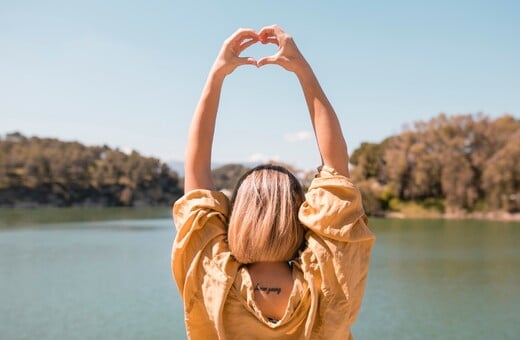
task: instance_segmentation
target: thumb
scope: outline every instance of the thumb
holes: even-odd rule
[[[257,65],[257,61],[254,59],[250,57],[239,57],[238,60],[240,65],[247,65],[245,64]]]
[[[258,59],[257,66],[259,67],[263,66],[267,64],[277,64],[277,57],[275,56],[270,56],[268,57],[264,57],[259,60]]]

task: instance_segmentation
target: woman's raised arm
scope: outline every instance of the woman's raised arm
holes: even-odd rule
[[[349,162],[347,147],[338,119],[334,110],[327,98],[311,68],[298,49],[291,36],[286,33],[276,25],[265,27],[258,34],[260,42],[264,43],[273,43],[279,45],[279,50],[274,56],[261,58],[256,65],[261,66],[268,64],[277,64],[296,74],[302,87],[310,115],[317,141],[323,164],[333,168],[344,176],[349,177],[348,160]]]
[[[256,65],[255,59],[244,57],[239,57],[240,53],[248,47],[258,41],[258,37],[256,32],[250,29],[239,29],[225,41],[216,60],[211,69],[204,87],[193,117],[189,131],[185,157],[185,169],[184,190],[186,193],[195,189],[205,189],[214,190],[214,186],[211,174],[211,156],[216,118],[223,82],[226,76],[234,71],[238,66],[249,64]]]

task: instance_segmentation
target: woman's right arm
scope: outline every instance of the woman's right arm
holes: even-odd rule
[[[213,180],[211,174],[211,158],[212,146],[215,128],[216,118],[222,87],[225,77],[234,71],[238,66],[245,65],[257,65],[254,59],[246,57],[240,57],[241,52],[258,41],[256,32],[251,29],[239,29],[224,42],[220,52],[212,67],[193,117],[188,134],[188,140],[186,148],[185,167],[185,182],[184,187],[185,193],[195,189],[201,189],[214,190]]]
[[[308,108],[323,164],[333,168],[340,174],[344,176],[349,177],[347,146],[336,114],[332,106],[326,96],[310,66],[298,49],[291,36],[286,33],[278,26],[274,25],[262,29],[259,33],[259,40],[263,43],[273,43],[279,46],[278,53],[272,56],[263,58],[258,61],[257,65],[262,66],[266,64],[277,64],[296,74],[302,87]]]

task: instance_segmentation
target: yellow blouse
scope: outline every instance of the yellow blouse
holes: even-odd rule
[[[306,247],[292,263],[294,286],[283,318],[275,322],[264,318],[255,303],[252,282],[246,268],[235,260],[230,253],[226,239],[229,204],[228,199],[223,193],[205,190],[193,190],[177,201],[173,209],[174,220],[177,230],[172,252],[172,271],[184,303],[186,329],[189,339],[352,339],[350,328],[355,320],[361,305],[369,264],[371,249],[375,238],[367,226],[367,219],[362,206],[360,193],[350,180],[328,167],[322,167],[318,175],[313,181],[299,210],[299,219],[308,229],[306,233]]]

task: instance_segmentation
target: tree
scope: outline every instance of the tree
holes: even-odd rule
[[[153,204],[171,204],[183,193],[178,185],[178,176],[156,158],[142,156],[135,151],[129,154],[103,146],[86,146],[76,142],[64,142],[56,139],[32,137],[28,138],[18,133],[12,133],[0,140],[0,205],[14,206],[19,202],[33,202],[37,204],[64,206],[80,204],[116,205]]]

